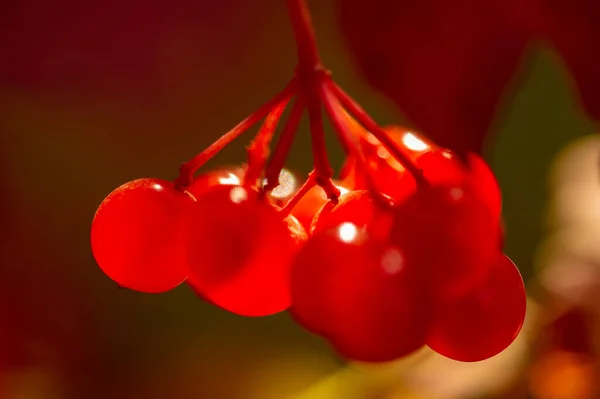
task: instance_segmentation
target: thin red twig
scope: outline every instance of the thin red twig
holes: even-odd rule
[[[340,141],[347,143],[356,164],[357,172],[362,173],[366,180],[367,186],[374,199],[384,206],[391,206],[390,198],[380,193],[374,180],[372,174],[368,169],[367,162],[360,143],[360,138],[354,135],[351,130],[347,119],[343,112],[344,111],[341,105],[330,89],[331,82],[324,82],[319,86],[319,93],[326,111],[329,117],[335,131]]]
[[[393,140],[388,135],[364,110],[360,105],[341,88],[337,84],[332,83],[331,88],[332,92],[342,105],[360,124],[374,135],[394,158],[407,170],[413,175],[418,185],[423,186],[429,185],[421,169],[417,167],[414,163]]]
[[[317,184],[322,187],[329,199],[336,202],[340,194],[340,190],[335,185],[331,179],[333,175],[333,170],[330,165],[326,148],[321,105],[321,101],[318,92],[319,83],[311,87],[310,97],[307,105],[310,127],[313,160]]]
[[[303,96],[299,95],[296,99],[290,114],[287,120],[269,163],[265,172],[266,184],[263,189],[265,192],[273,189],[279,185],[279,177],[282,169],[287,158],[294,139],[297,132],[300,121],[306,105]]]
[[[282,114],[287,106],[288,101],[282,101],[272,110],[263,123],[259,131],[251,143],[247,147],[247,170],[244,179],[244,185],[254,187],[257,181],[261,176],[267,160],[270,154],[270,144],[277,127]]]
[[[283,90],[242,121],[232,129],[191,160],[182,164],[179,170],[179,174],[175,182],[176,188],[183,189],[191,183],[194,174],[197,170],[226,146],[255,124],[268,115],[272,109],[282,102],[287,102],[295,93],[297,89],[297,82],[294,78]]]
[[[306,4],[305,0],[287,0],[287,6],[297,46],[298,56],[298,72],[303,73],[310,73],[321,66],[320,58],[318,52],[314,30],[308,8]]]

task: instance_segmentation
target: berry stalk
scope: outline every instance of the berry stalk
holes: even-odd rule
[[[287,0],[287,6],[297,47],[298,59],[297,73],[302,74],[310,74],[322,66],[318,52],[315,33],[308,8],[306,4],[305,0]]]
[[[294,139],[297,132],[300,121],[305,108],[305,101],[303,96],[299,95],[296,99],[289,117],[284,126],[283,130],[276,146],[272,157],[265,172],[266,184],[263,190],[268,191],[273,189],[279,185],[279,177],[282,169],[287,158]]]
[[[309,94],[309,103],[307,104],[309,119],[313,158],[317,184],[321,186],[325,191],[327,197],[333,201],[336,201],[340,194],[339,190],[333,183],[331,179],[333,175],[333,169],[331,168],[327,153],[325,141],[321,103],[317,90],[318,85],[313,85]]]
[[[268,115],[273,109],[281,103],[287,103],[292,96],[296,93],[298,89],[296,79],[294,79],[279,93],[267,102],[229,131],[191,160],[182,164],[179,170],[179,174],[175,182],[175,187],[179,190],[183,190],[192,182],[194,173],[221,150],[250,128]]]
[[[419,186],[428,186],[429,182],[425,178],[421,169],[417,167],[414,163],[404,152],[388,135],[366,112],[359,104],[340,87],[334,83],[331,86],[332,92],[342,105],[357,121],[377,138],[392,156],[406,168],[413,176]]]
[[[261,176],[270,153],[270,144],[277,128],[282,114],[289,102],[285,101],[280,103],[270,112],[253,141],[247,146],[247,170],[244,179],[244,186],[249,187],[254,187],[257,181]]]
[[[390,199],[379,192],[367,165],[366,157],[359,142],[360,136],[354,135],[348,124],[348,118],[344,110],[337,99],[330,90],[331,82],[324,82],[319,86],[319,94],[329,118],[338,137],[341,142],[346,144],[350,150],[350,154],[355,160],[356,166],[365,178],[370,192],[375,200],[385,207],[390,205]]]

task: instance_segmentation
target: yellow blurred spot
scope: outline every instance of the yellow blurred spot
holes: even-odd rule
[[[597,368],[592,359],[581,355],[562,351],[558,351],[547,355],[531,369],[530,380],[530,388],[536,399],[588,399],[598,397],[599,392],[597,380]]]

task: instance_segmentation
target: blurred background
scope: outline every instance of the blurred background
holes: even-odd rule
[[[590,399],[599,398],[597,361],[600,332],[600,172],[600,139],[594,135],[596,128],[578,108],[567,72],[551,48],[532,46],[524,71],[498,118],[498,139],[486,154],[503,189],[508,255],[517,263],[528,285],[530,300],[527,324],[519,339],[503,354],[478,364],[463,364],[444,359],[425,350],[397,363],[376,366],[344,363],[323,342],[295,325],[287,314],[258,319],[243,318],[218,310],[198,299],[185,285],[163,295],[147,295],[119,289],[97,267],[90,251],[89,230],[95,210],[106,195],[122,183],[140,177],[174,178],[181,163],[191,158],[282,88],[295,68],[295,50],[283,0],[162,1],[110,0],[99,2],[16,0],[6,2],[0,15],[0,236],[0,399],[169,398],[244,399],[323,398],[358,399],[463,399],[486,398]],[[310,3],[323,57],[336,79],[382,124],[408,124],[394,106],[372,91],[355,71],[337,27],[333,4],[315,1]],[[311,168],[308,132],[305,122],[287,166],[302,174]],[[205,166],[242,164],[250,132]],[[330,156],[339,166],[343,154],[330,133]]]

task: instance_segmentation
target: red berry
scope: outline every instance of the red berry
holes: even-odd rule
[[[328,199],[323,189],[319,186],[315,186],[306,193],[298,202],[291,211],[291,213],[302,225],[309,232],[312,221],[316,213],[322,208],[324,204],[328,202]],[[344,184],[336,181],[333,181],[342,195],[349,191]]]
[[[443,149],[439,149],[423,154],[416,163],[418,167],[422,170],[425,178],[431,185],[435,186],[459,184],[465,181],[468,176],[467,169],[455,155],[451,151]]]
[[[232,167],[230,168],[222,168],[214,170],[198,175],[186,189],[189,192],[195,197],[198,197],[208,190],[215,186],[222,185],[240,185],[243,183],[243,179],[245,175],[245,170],[240,167]]]
[[[205,297],[218,306],[237,314],[247,316],[265,316],[280,312],[290,307],[289,278],[291,262],[301,244],[306,238],[306,233],[295,219],[284,220],[278,213],[276,208],[260,198],[257,192],[245,189],[240,186],[217,186],[199,196],[187,216],[189,228],[187,253],[190,267],[189,283]]]
[[[397,201],[402,200],[415,191],[416,183],[412,176],[387,150],[372,134],[361,136],[361,145],[367,160],[367,167],[373,178],[375,185],[380,191]],[[390,126],[383,128],[396,144],[403,149],[410,159],[418,164],[418,160],[426,153],[438,151],[437,147],[422,137],[402,127],[396,126]],[[351,189],[368,189],[367,182],[361,172],[357,170],[355,165],[350,164],[347,168],[344,181]]]
[[[340,354],[350,359],[368,362],[380,362],[393,360],[409,354],[424,345],[430,315],[429,308],[411,274],[410,269],[403,261],[403,256],[396,248],[377,240],[372,240],[366,231],[350,223],[344,223],[336,228],[319,232],[312,237],[296,259],[292,273],[292,292],[294,303],[292,314],[306,328],[327,337]]]
[[[526,311],[526,295],[524,285],[519,271],[509,258],[504,255],[499,255],[493,262],[490,273],[485,283],[466,295],[444,303],[437,311],[427,342],[429,347],[440,354],[455,360],[469,362],[484,360],[498,354],[507,348],[517,336],[523,324]]]
[[[393,215],[390,210],[385,205],[378,202],[373,198],[369,191],[363,190],[359,191],[352,191],[339,197],[337,205],[330,200],[316,214],[311,226],[311,234],[333,228],[345,222],[349,222],[361,228],[366,227],[371,237],[376,237],[383,240],[388,237],[393,221]]]
[[[366,167],[368,171],[372,176],[373,182],[378,190],[396,200],[400,200],[411,194],[416,189],[416,184],[414,179],[399,162],[395,160],[383,146],[372,136],[368,136],[361,140],[366,158]],[[368,183],[363,173],[355,162],[353,167],[349,167],[343,182],[354,190],[369,189]]]
[[[440,149],[439,147],[422,135],[415,132],[404,127],[392,125],[384,127],[384,129],[393,140],[405,150],[411,159],[416,160],[420,158],[424,154],[431,151],[435,151]]]
[[[183,217],[186,207],[194,202],[193,196],[176,190],[171,182],[156,179],[146,178],[132,181],[121,186],[108,195],[98,209],[92,222],[91,239],[92,251],[99,266],[107,275],[121,286],[142,292],[157,293],[172,289],[184,281],[187,276],[187,266],[184,243],[182,236]]]
[[[467,181],[472,185],[479,196],[488,204],[493,215],[501,216],[501,194],[499,186],[492,171],[482,158],[473,153],[468,154],[465,166],[454,153],[450,151],[439,147],[418,134],[397,126],[389,126],[384,129],[397,145],[404,149],[409,158],[423,171],[425,177],[431,185],[459,184]],[[368,167],[374,179],[377,188],[397,201],[402,200],[415,191],[416,183],[414,179],[405,169],[382,145],[373,135],[364,135],[361,141],[363,149],[368,160]],[[369,188],[365,179],[356,169],[355,161],[348,161],[345,167],[344,183],[353,190]]]
[[[301,325],[309,331],[315,334],[327,337],[329,333],[329,326],[331,319],[331,308],[329,298],[332,291],[339,282],[339,271],[337,267],[342,250],[348,251],[349,247],[339,236],[339,230],[328,230],[320,233],[310,238],[294,260],[291,271],[291,291],[293,304],[290,310],[291,316]],[[350,238],[351,244],[353,243],[350,236],[341,234],[345,239]],[[352,234],[351,231],[344,234]]]
[[[483,159],[474,153],[469,153],[466,158],[466,165],[453,153],[448,150],[440,150],[426,153],[417,161],[417,165],[422,169],[427,180],[433,185],[440,185],[461,183],[470,184],[475,192],[488,207],[494,217],[500,218],[502,206],[502,198],[499,185],[491,169]]]
[[[355,258],[346,260],[345,265],[352,270],[348,275],[339,282],[336,291],[337,302],[334,327],[330,341],[340,354],[347,358],[367,362],[384,362],[398,359],[415,351],[424,345],[431,315],[429,302],[398,248],[379,241],[369,240],[363,243]]]
[[[487,206],[475,193],[468,184],[449,186],[423,187],[405,201],[396,207],[391,234],[391,242],[403,250],[407,263],[415,266],[428,280],[436,294],[453,295],[470,289],[485,279],[488,273],[490,261],[497,255],[500,232],[498,220],[492,216]]]
[[[499,184],[493,172],[487,163],[480,157],[474,153],[470,153],[467,157],[467,164],[469,172],[469,177],[474,188],[482,199],[489,207],[493,215],[495,215],[500,218],[502,211],[502,196]]]

